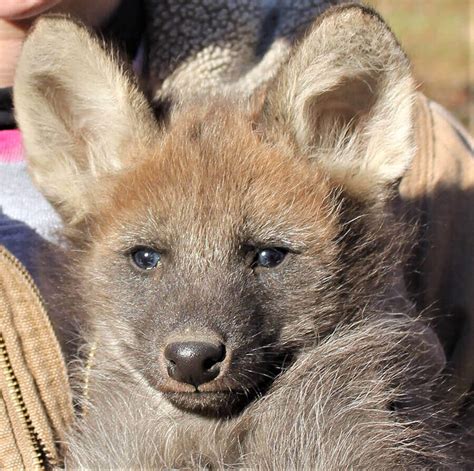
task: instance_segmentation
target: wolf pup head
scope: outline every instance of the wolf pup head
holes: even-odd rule
[[[250,105],[232,97],[212,98],[199,97],[175,106],[165,124],[156,121],[144,97],[115,58],[85,28],[63,17],[46,17],[37,22],[24,47],[15,82],[15,105],[33,180],[62,217],[69,242],[63,257],[76,281],[77,301],[87,314],[88,341],[97,341],[98,350],[105,351],[117,368],[159,392],[180,409],[218,417],[234,413],[266,390],[278,374],[305,350],[343,323],[391,310],[400,238],[392,236],[389,203],[393,188],[409,165],[414,152],[412,140],[412,107],[414,87],[407,60],[387,26],[371,11],[354,5],[329,10],[309,29],[263,94]]]

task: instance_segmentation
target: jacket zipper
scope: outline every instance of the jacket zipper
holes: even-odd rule
[[[19,382],[16,376],[7,350],[5,341],[2,333],[0,331],[0,368],[3,373],[6,380],[9,396],[14,405],[17,412],[30,439],[32,447],[34,451],[34,458],[35,468],[42,471],[47,471],[52,463],[50,459],[51,456],[35,429],[22,394]],[[41,294],[29,274],[20,262],[0,247],[0,256],[6,259],[17,268],[37,298],[39,302],[41,310],[46,314],[46,309]]]
[[[5,377],[10,398],[14,405],[16,411],[20,417],[30,439],[34,452],[34,458],[35,468],[41,470],[48,470],[48,453],[40,438],[36,432],[22,395],[19,383],[16,377],[12,366],[10,360],[4,339],[0,332],[0,366]]]

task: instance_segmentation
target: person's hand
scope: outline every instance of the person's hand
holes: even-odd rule
[[[63,0],[0,0],[0,19],[11,20],[20,20],[35,16],[43,12],[60,3]]]

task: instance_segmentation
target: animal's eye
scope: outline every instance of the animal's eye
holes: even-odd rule
[[[288,250],[281,248],[265,248],[257,251],[254,263],[254,266],[258,266],[267,268],[271,268],[275,267],[281,263],[284,259],[288,252]]]
[[[161,257],[161,254],[155,250],[149,247],[140,247],[135,249],[131,252],[131,256],[133,261],[135,265],[141,269],[150,270],[156,267],[160,261]]]

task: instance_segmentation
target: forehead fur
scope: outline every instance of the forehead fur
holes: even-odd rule
[[[296,248],[310,243],[314,239],[335,237],[334,225],[332,221],[334,188],[327,177],[313,163],[294,155],[290,147],[264,142],[248,117],[237,109],[228,110],[231,105],[222,103],[205,109],[199,106],[187,108],[176,115],[169,126],[146,155],[137,157],[139,164],[123,172],[112,184],[111,193],[97,218],[103,231],[110,237],[110,231],[132,238],[131,243],[157,241],[164,245],[176,244],[178,239],[229,238],[243,243],[249,241],[259,244],[285,243]]]

